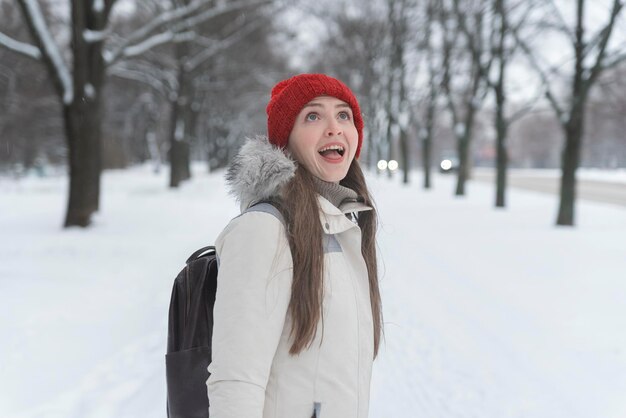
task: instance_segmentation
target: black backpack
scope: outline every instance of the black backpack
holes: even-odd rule
[[[175,279],[170,302],[169,313],[166,364],[167,396],[167,416],[171,418],[208,418],[208,400],[206,382],[209,376],[207,368],[211,361],[211,341],[213,325],[213,309],[216,295],[218,267],[215,246],[207,246],[196,251],[186,260],[186,265]]]
[[[206,246],[194,252],[186,261],[186,265],[177,276],[174,282],[169,309],[166,363],[167,398],[167,417],[172,418],[208,418],[208,409],[209,403],[206,382],[209,376],[208,367],[211,361],[211,340],[214,321],[213,314],[217,288],[218,262],[215,246]],[[249,207],[245,212],[256,211],[271,213],[284,223],[278,202],[266,200]]]

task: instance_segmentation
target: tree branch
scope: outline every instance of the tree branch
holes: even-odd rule
[[[31,34],[39,48],[40,53],[42,53],[44,61],[47,65],[49,72],[53,79],[64,104],[68,104],[73,101],[74,93],[73,81],[68,68],[62,57],[58,46],[53,39],[38,2],[35,0],[18,0]]]
[[[518,31],[511,28],[511,32],[515,38],[517,43],[520,47],[527,57],[531,65],[537,72],[545,89],[545,95],[556,113],[560,123],[564,123],[566,115],[551,90],[549,81],[547,76],[540,64],[539,64],[535,55],[528,45],[520,37]]]
[[[208,59],[212,57],[219,52],[229,47],[243,39],[251,33],[265,24],[263,20],[257,18],[251,23],[240,28],[233,34],[224,39],[211,43],[211,45],[205,45],[205,48],[199,53],[185,62],[184,66],[187,71],[193,71],[200,65]]]
[[[612,68],[619,65],[623,62],[626,61],[626,51],[625,51],[621,53],[617,53],[611,57],[607,57],[606,60],[605,64],[603,64],[602,68],[603,70]]]
[[[39,61],[42,57],[40,50],[37,46],[22,42],[16,40],[1,32],[0,33],[0,46],[2,46],[9,50],[16,52],[20,54]]]
[[[245,7],[255,5],[259,5],[270,2],[270,0],[236,0],[229,2],[225,5],[212,7],[207,10],[202,11],[204,7],[212,3],[202,0],[194,0],[186,6],[162,13],[144,26],[135,31],[117,47],[111,50],[103,51],[103,55],[106,65],[111,65],[121,58],[127,56],[126,54],[129,48],[132,50],[141,44],[145,45],[150,39],[159,38],[163,39],[167,36],[163,34],[171,31],[171,39],[174,39],[174,35],[179,32],[186,31],[201,23],[219,15]],[[164,42],[156,42],[151,46],[142,50],[143,53],[153,46],[162,44]],[[164,30],[164,33],[155,33]]]
[[[150,87],[162,96],[167,99],[171,91],[162,80],[144,71],[114,66],[108,72],[110,75],[121,78],[140,82]]]
[[[552,25],[557,29],[563,32],[569,39],[572,44],[575,42],[575,37],[573,33],[572,33],[559,8],[555,3],[554,0],[549,0],[549,5],[552,9],[555,16],[556,16],[559,23],[558,25]]]
[[[623,6],[622,0],[614,0],[612,9],[609,21],[601,32],[602,36],[599,45],[595,63],[591,69],[586,80],[583,80],[583,89],[585,95],[591,86],[597,78],[603,68],[603,61],[605,56],[606,50],[616,19],[620,12]]]
[[[508,123],[509,125],[531,112],[538,102],[543,93],[542,89],[538,89],[537,94],[523,105],[508,118]]]

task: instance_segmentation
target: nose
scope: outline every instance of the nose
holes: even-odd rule
[[[330,137],[335,136],[341,135],[342,134],[342,130],[340,125],[339,125],[337,121],[333,120],[331,120],[328,125],[326,129],[326,136]]]

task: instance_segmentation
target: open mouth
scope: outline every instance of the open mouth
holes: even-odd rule
[[[345,150],[342,145],[330,145],[319,150],[318,153],[321,155],[326,158],[333,159],[338,159],[344,156]]]

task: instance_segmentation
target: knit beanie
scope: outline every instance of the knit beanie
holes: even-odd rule
[[[317,96],[331,96],[346,102],[352,110],[354,123],[358,133],[358,143],[355,158],[359,157],[363,139],[363,122],[359,105],[352,91],[343,83],[339,80],[323,74],[300,74],[279,82],[271,89],[271,97],[266,109],[268,121],[268,134],[269,142],[281,148],[287,147],[289,137],[297,116],[304,106]]]

